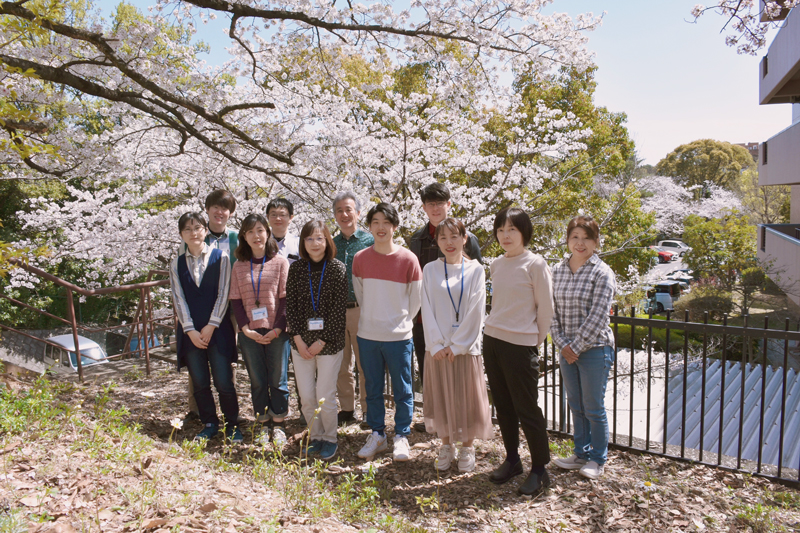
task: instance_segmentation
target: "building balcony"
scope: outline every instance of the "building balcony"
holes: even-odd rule
[[[760,63],[760,71],[759,94],[761,104],[794,103],[800,102],[800,9],[793,9],[787,16],[781,28],[770,46],[767,54]]]
[[[794,303],[800,305],[800,224],[766,224],[758,226],[758,258],[769,263],[768,269],[770,278],[781,288]]]
[[[767,141],[761,144],[758,161],[759,179],[759,185],[763,186],[778,185],[800,185],[800,122],[797,122],[771,138]]]

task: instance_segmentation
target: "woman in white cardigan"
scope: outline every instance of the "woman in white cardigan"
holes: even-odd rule
[[[486,304],[485,271],[479,262],[465,257],[464,246],[467,240],[466,230],[462,222],[449,217],[438,225],[435,238],[444,257],[427,264],[423,270],[422,311],[426,348],[423,393],[425,399],[423,413],[427,432],[440,436],[442,443],[435,465],[438,470],[447,470],[456,456],[455,443],[462,443],[458,455],[458,467],[461,472],[473,471],[475,464],[474,438],[487,439],[493,437],[487,390],[484,379],[481,339]]]

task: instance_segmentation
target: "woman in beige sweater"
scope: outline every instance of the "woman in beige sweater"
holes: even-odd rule
[[[550,269],[542,257],[527,250],[533,230],[530,218],[521,208],[510,207],[498,212],[494,222],[494,235],[506,253],[491,264],[492,296],[492,309],[485,325],[483,346],[485,368],[507,456],[505,461],[489,476],[492,482],[501,484],[524,472],[518,451],[520,424],[526,437],[531,455],[531,473],[518,489],[521,494],[532,495],[549,486],[550,482],[545,466],[550,460],[545,418],[538,404],[538,345],[546,338],[554,312]]]

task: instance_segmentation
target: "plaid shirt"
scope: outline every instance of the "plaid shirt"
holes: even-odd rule
[[[614,335],[609,325],[610,321],[609,311],[612,305],[616,289],[615,276],[611,268],[595,254],[590,258],[573,274],[569,267],[569,256],[555,266],[552,271],[555,313],[551,327],[551,334],[556,345],[560,350],[569,345],[578,355],[594,347],[607,346],[614,346]]]

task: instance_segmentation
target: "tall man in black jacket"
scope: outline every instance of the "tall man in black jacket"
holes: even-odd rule
[[[428,223],[416,231],[410,239],[410,250],[418,257],[420,268],[424,269],[425,265],[443,256],[434,237],[436,226],[448,217],[448,213],[451,206],[451,196],[448,187],[442,183],[436,182],[421,189],[420,194],[423,205],[423,209],[428,217]],[[419,371],[418,390],[422,390],[424,367],[425,346],[424,333],[421,314],[420,312],[414,320],[413,333],[414,351]],[[471,259],[482,261],[480,246],[475,235],[467,231],[468,238],[464,250]],[[414,428],[424,432],[424,423],[415,423]]]

